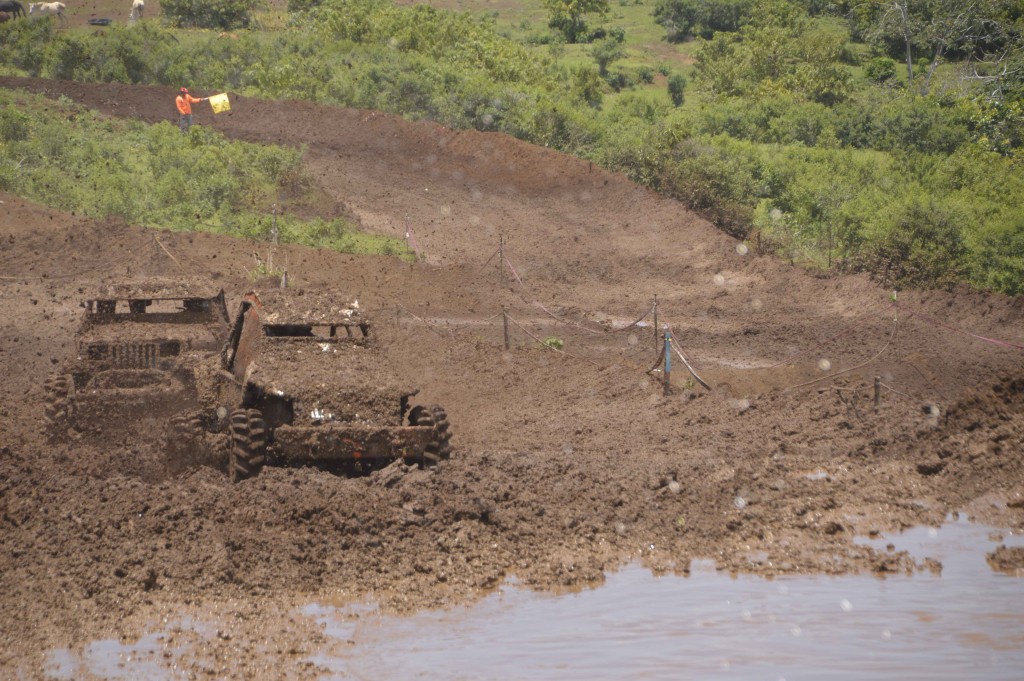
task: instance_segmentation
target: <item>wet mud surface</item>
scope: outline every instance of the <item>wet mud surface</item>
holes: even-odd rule
[[[600,583],[605,573],[635,560],[657,572],[687,572],[691,559],[712,558],[721,570],[767,574],[936,571],[936,562],[858,544],[852,538],[940,522],[952,511],[1009,529],[1024,529],[1024,301],[973,292],[891,292],[863,277],[817,277],[747,249],[681,206],[586,163],[500,135],[451,131],[374,112],[234,98],[232,116],[196,116],[230,137],[303,147],[323,200],[295,211],[356,216],[365,228],[400,237],[409,229],[423,258],[414,264],[279,246],[274,261],[288,263],[292,287],[347,291],[373,323],[389,372],[422,389],[417,401],[444,405],[451,423],[453,456],[433,471],[397,464],[355,480],[308,468],[266,468],[257,478],[232,486],[223,471],[204,466],[169,475],[156,437],[161,423],[144,419],[105,437],[50,444],[42,432],[43,383],[72,353],[84,294],[103,281],[137,275],[211,279],[227,291],[230,311],[253,284],[254,254],[269,245],[197,233],[171,233],[68,215],[0,193],[0,354],[6,399],[0,405],[0,665],[4,676],[45,677],[48,650],[79,648],[98,638],[132,641],[161,623],[214,622],[208,629],[183,627],[154,664],[188,675],[255,679],[319,677],[308,658],[324,640],[318,624],[298,611],[314,598],[342,604],[370,596],[395,613],[475,602],[511,575],[530,588],[551,591]],[[167,120],[174,89],[3,78],[0,85],[67,97],[107,115]],[[657,296],[658,324],[669,324],[679,347],[711,390],[705,390],[674,360],[671,395],[664,395],[651,313]],[[994,569],[1020,571],[1019,550],[992,556]],[[500,233],[510,268],[496,267]],[[504,348],[503,307],[508,311],[510,348]],[[561,340],[563,353],[541,346],[549,338]]]

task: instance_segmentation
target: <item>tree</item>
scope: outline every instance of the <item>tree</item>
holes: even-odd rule
[[[619,60],[625,56],[625,51],[621,43],[616,38],[606,38],[595,43],[591,49],[591,55],[595,60],[598,66],[599,73],[602,77],[606,77],[608,73],[608,68],[612,62]]]
[[[585,34],[586,30],[585,16],[593,14],[602,17],[607,14],[609,7],[608,0],[543,0],[544,7],[550,14],[549,26],[561,32],[565,37],[568,43],[576,43],[579,37]]]
[[[668,79],[667,86],[669,95],[674,106],[678,107],[682,105],[684,101],[684,94],[687,82],[684,76],[678,73],[673,73]]]
[[[717,32],[737,32],[751,17],[754,6],[754,0],[658,0],[652,15],[656,23],[666,28],[666,41],[674,43],[682,42],[690,33],[709,39]]]
[[[923,54],[929,61],[924,73],[923,92],[929,92],[933,75],[944,58],[955,52],[967,58],[978,56],[987,46],[1003,43],[1002,36],[1007,28],[1001,20],[1006,13],[999,0],[890,0],[874,0],[874,37],[876,41],[899,43],[907,69],[908,83],[914,83],[914,52]]]

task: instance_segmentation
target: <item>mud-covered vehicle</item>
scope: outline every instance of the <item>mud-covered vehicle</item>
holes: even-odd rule
[[[221,367],[215,380],[202,382],[199,398],[205,408],[198,414],[179,418],[174,427],[194,433],[219,421],[230,436],[226,461],[233,482],[256,475],[264,465],[313,465],[344,474],[372,471],[400,459],[410,464],[432,465],[451,456],[448,416],[440,406],[410,405],[418,390],[398,382],[376,344],[370,321],[361,314],[358,305],[334,294],[281,289],[261,294],[249,293],[242,299],[221,356]]]
[[[218,356],[228,335],[229,319],[223,290],[208,282],[179,282],[157,278],[100,285],[83,303],[84,314],[76,335],[76,356],[45,382],[45,428],[50,437],[58,440],[74,433],[105,433],[132,427],[143,420],[159,420],[197,403],[193,373],[202,361]]]

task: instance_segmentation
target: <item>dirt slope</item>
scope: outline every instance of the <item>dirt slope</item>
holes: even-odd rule
[[[0,354],[8,397],[0,410],[0,669],[38,676],[51,648],[82,646],[97,637],[135,637],[191,615],[213,621],[218,631],[181,631],[164,663],[225,678],[317,677],[303,659],[323,643],[313,624],[293,609],[314,595],[342,601],[370,594],[397,610],[466,602],[511,575],[538,589],[587,584],[632,558],[659,570],[686,570],[692,557],[713,557],[721,568],[765,573],[917,570],[905,555],[874,553],[849,541],[853,535],[940,520],[954,510],[1015,528],[1024,526],[1022,354],[1024,302],[980,293],[901,292],[896,300],[863,277],[819,278],[745,250],[685,208],[581,161],[499,135],[451,131],[374,112],[234,98],[232,116],[197,115],[198,122],[240,139],[300,146],[325,195],[323,211],[352,213],[368,228],[400,236],[409,228],[425,259],[416,265],[281,246],[293,286],[349,290],[376,317],[391,368],[423,388],[422,400],[445,405],[455,433],[453,459],[434,472],[395,466],[366,478],[344,479],[311,469],[267,470],[258,478],[232,487],[222,472],[205,468],[168,478],[158,449],[145,434],[51,445],[40,435],[42,381],[69,354],[83,290],[96,281],[136,274],[215,277],[236,304],[263,244],[90,221],[0,194]],[[108,114],[156,121],[169,118],[174,89],[6,79],[0,85],[65,96]],[[672,396],[663,395],[649,314],[641,327],[623,328],[651,310],[656,295],[658,311],[712,390],[701,389],[675,361]],[[499,232],[514,272],[496,268]],[[503,349],[502,307],[509,311],[512,349]],[[562,339],[564,354],[542,349],[536,339]],[[872,407],[873,377],[883,380],[881,409]]]

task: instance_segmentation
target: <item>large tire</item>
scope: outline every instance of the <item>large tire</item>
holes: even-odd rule
[[[433,431],[433,437],[426,447],[423,456],[423,465],[436,465],[439,461],[450,459],[451,449],[449,423],[445,410],[438,405],[432,405],[428,407],[416,406],[410,412],[409,417],[410,425],[425,427],[431,427]]]
[[[206,449],[205,432],[200,411],[189,411],[172,416],[166,423],[163,436],[163,446],[166,458],[166,466],[169,472],[173,474],[193,468],[206,462],[210,458]]]
[[[73,404],[74,386],[73,378],[67,374],[60,374],[50,378],[44,383],[45,405],[44,421],[46,434],[53,440],[65,438],[71,425]]]
[[[257,475],[265,464],[267,444],[267,427],[260,411],[256,409],[236,409],[230,414],[229,423],[231,442],[229,458],[229,472],[232,482],[237,482]]]

